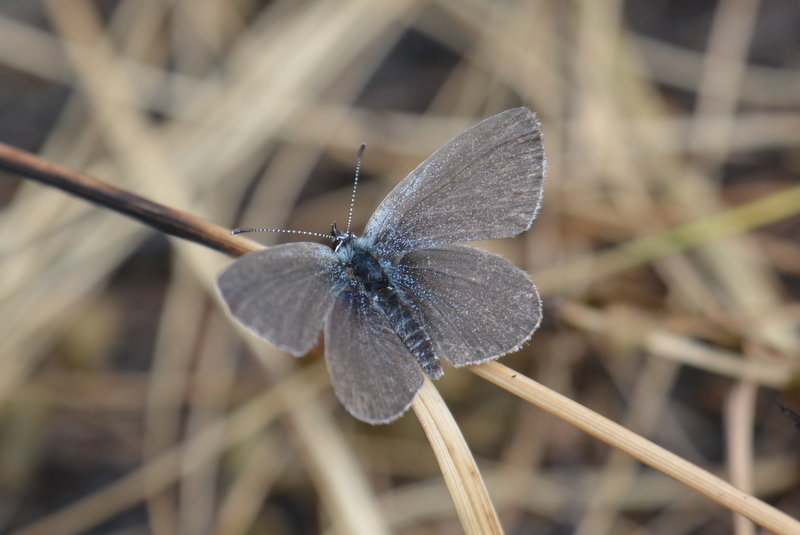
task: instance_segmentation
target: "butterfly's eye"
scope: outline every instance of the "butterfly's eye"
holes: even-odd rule
[[[333,238],[332,248],[334,252],[338,252],[342,247],[347,245],[356,237],[353,233],[347,232],[340,232],[334,227],[332,232]]]

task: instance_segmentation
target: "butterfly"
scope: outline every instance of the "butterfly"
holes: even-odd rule
[[[331,227],[332,246],[309,242],[284,244],[240,257],[220,273],[217,286],[231,316],[257,336],[298,357],[312,350],[324,328],[326,362],[336,396],[355,418],[373,424],[389,423],[404,414],[424,382],[424,374],[436,379],[443,374],[442,359],[457,367],[486,362],[518,349],[538,328],[542,314],[539,294],[526,273],[501,256],[460,242],[512,237],[529,228],[540,207],[546,166],[540,126],[535,114],[527,108],[513,108],[489,118],[453,138],[422,163],[391,191],[374,212],[361,236]]]

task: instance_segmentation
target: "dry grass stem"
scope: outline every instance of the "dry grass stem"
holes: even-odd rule
[[[439,463],[443,475],[464,531],[469,535],[492,534],[500,534],[504,533],[497,515],[477,466],[459,428],[432,382],[426,378],[423,388],[413,402],[412,407],[424,430]]]
[[[728,508],[752,520],[762,527],[779,534],[792,534],[800,530],[800,522],[722,480],[615,423],[520,374],[496,362],[491,362],[471,368],[475,373],[522,398],[542,408],[601,440],[670,476]]]

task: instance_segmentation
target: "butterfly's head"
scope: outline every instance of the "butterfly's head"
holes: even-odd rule
[[[331,234],[333,242],[332,244],[332,248],[335,252],[355,238],[356,238],[356,235],[348,231],[341,231],[337,228],[336,223],[333,223],[331,230]]]

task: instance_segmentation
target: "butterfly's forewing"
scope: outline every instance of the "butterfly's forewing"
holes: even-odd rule
[[[408,408],[423,382],[423,371],[382,314],[371,305],[367,296],[360,292],[343,292],[337,298],[325,327],[326,359],[334,390],[338,398],[353,416],[363,421],[374,424],[387,423],[401,416]]]
[[[373,240],[384,256],[395,258],[409,251],[457,242],[492,239],[513,236],[529,228],[538,210],[544,178],[544,158],[540,127],[535,114],[526,108],[516,108],[496,115],[463,132],[444,145],[405,178],[381,203],[367,225],[365,234]]]
[[[537,290],[526,274],[503,257],[474,247],[463,245],[450,245],[411,252],[404,256],[400,264],[397,279],[399,284],[422,314],[426,329],[439,355],[455,366],[481,363],[503,355],[515,349],[529,338],[538,326],[541,318],[541,305]]]
[[[218,288],[233,318],[257,335],[284,350],[297,356],[304,354],[315,346],[325,318],[334,302],[332,276],[337,261],[329,246],[305,242],[277,246],[241,257],[225,269],[218,277]]]

